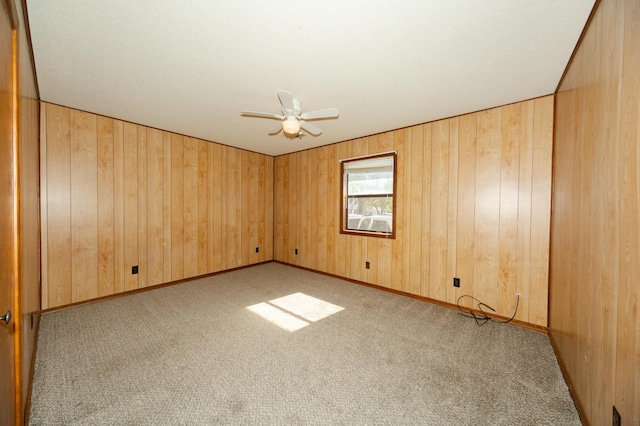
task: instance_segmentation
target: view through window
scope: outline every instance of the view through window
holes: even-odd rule
[[[343,196],[341,232],[379,236],[394,238],[394,213],[395,169],[396,153],[387,153],[372,156],[346,160],[342,161]]]

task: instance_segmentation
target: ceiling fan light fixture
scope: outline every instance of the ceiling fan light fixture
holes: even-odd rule
[[[300,124],[297,118],[294,116],[289,115],[286,118],[283,122],[282,126],[283,130],[286,134],[292,135],[296,135],[299,133],[300,129]]]

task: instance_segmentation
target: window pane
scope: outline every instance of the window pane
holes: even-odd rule
[[[391,194],[393,191],[393,171],[388,172],[366,173],[348,173],[348,195],[354,195],[381,194]]]
[[[342,210],[347,216],[343,217],[342,230],[365,233],[369,235],[382,234],[393,239],[393,210],[395,154],[388,154],[351,160],[346,160],[342,163],[343,177],[343,199],[346,205],[342,205]]]

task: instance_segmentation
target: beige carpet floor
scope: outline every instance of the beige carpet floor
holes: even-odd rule
[[[31,402],[30,425],[577,425],[581,424],[546,334],[508,324],[489,323],[481,327],[450,309],[276,263],[268,263],[185,283],[44,315],[40,326]]]

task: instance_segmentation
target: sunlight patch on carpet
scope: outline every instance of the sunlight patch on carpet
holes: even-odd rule
[[[318,321],[343,310],[344,308],[299,292],[293,294],[247,307],[248,310],[257,314],[283,329],[292,332],[307,326],[312,322]]]

